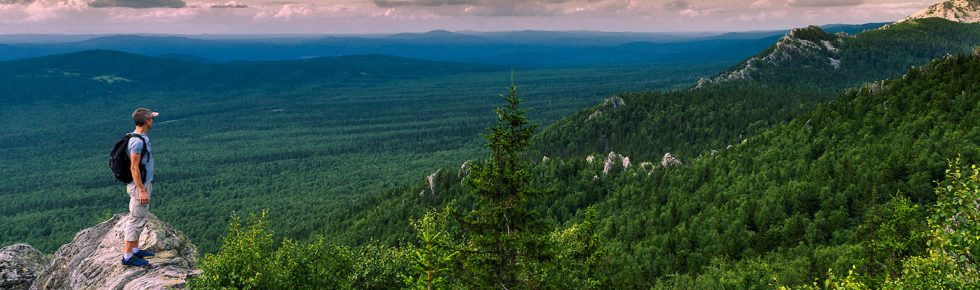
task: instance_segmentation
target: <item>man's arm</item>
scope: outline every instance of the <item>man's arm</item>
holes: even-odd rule
[[[139,192],[139,199],[141,204],[149,204],[149,197],[144,186],[139,166],[141,159],[141,154],[130,154],[131,164],[130,168],[133,179]]]

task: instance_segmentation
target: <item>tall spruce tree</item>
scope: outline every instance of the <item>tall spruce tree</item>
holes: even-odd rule
[[[534,288],[538,284],[534,273],[536,264],[548,259],[546,228],[538,215],[526,207],[528,200],[536,195],[536,191],[530,186],[531,177],[522,153],[530,146],[530,140],[537,126],[528,122],[525,115],[527,110],[520,106],[521,102],[512,78],[512,83],[507,96],[501,95],[507,105],[496,109],[498,123],[489,129],[491,133],[486,136],[491,158],[473,165],[465,181],[468,188],[477,198],[476,205],[464,218],[464,226],[469,234],[469,249],[464,262],[473,284],[478,288]]]

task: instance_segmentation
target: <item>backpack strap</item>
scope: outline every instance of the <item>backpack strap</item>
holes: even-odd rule
[[[145,139],[140,134],[132,133],[127,133],[125,137],[130,138],[136,137],[138,138],[142,141],[143,147],[142,153],[143,151],[146,155],[146,160],[149,161],[149,157],[151,153],[149,151],[147,147]],[[141,163],[142,161],[143,157],[142,155],[141,158]]]
[[[146,155],[144,156],[141,153],[140,163],[142,163],[143,157],[145,157],[146,157],[147,162],[149,162],[150,155],[151,153],[148,149],[146,142],[142,135],[130,132],[132,133],[126,133],[126,137],[130,139],[134,137],[138,138],[142,141],[143,147],[142,145],[143,149],[142,152]],[[146,180],[145,172],[140,172],[142,182]]]

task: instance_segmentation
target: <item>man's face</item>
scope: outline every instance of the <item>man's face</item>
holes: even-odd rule
[[[154,122],[155,117],[151,117],[146,121],[146,125],[147,129],[151,129],[152,128],[155,121]]]

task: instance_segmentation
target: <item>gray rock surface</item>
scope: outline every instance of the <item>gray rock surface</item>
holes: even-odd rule
[[[71,242],[60,247],[50,262],[37,276],[30,289],[163,289],[184,288],[187,277],[195,274],[197,249],[182,233],[151,215],[142,233],[139,244],[141,248],[157,252],[155,257],[149,258],[151,267],[133,267],[121,265],[124,223],[129,214],[117,214],[109,220],[77,233]]]
[[[0,289],[9,289],[13,290],[22,289],[28,289],[31,284],[35,279],[38,272],[47,264],[47,260],[41,252],[27,244],[14,244],[0,249]]]
[[[435,191],[436,183],[436,179],[440,170],[438,170],[428,176],[427,179],[430,191],[430,196],[435,196],[436,194],[436,189]]]
[[[668,167],[673,166],[684,165],[683,164],[680,159],[679,159],[675,157],[670,153],[666,153],[663,158],[661,162],[661,167]]]
[[[916,19],[920,19],[934,17],[943,18],[954,22],[973,23],[980,23],[980,0],[951,0],[935,4],[904,19],[901,21],[911,21]]]

